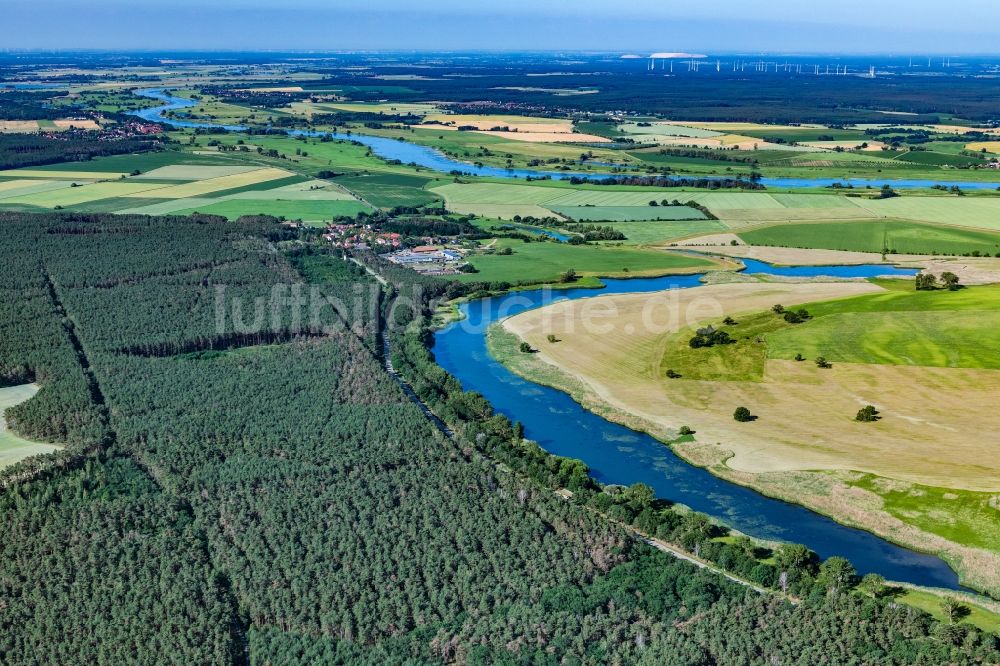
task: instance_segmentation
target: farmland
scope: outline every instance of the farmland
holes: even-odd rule
[[[661,275],[672,272],[693,272],[713,267],[714,263],[708,260],[664,251],[595,245],[576,246],[552,242],[526,242],[514,239],[500,239],[493,248],[498,251],[509,247],[513,254],[503,255],[496,252],[472,256],[469,261],[479,272],[465,275],[461,279],[465,281],[506,282],[558,282],[567,269],[573,269],[581,277]]]
[[[1,176],[10,180],[0,180],[0,209],[32,210],[61,209],[84,211],[160,214],[215,213],[232,219],[242,215],[265,214],[314,221],[371,210],[371,206],[359,200],[343,189],[324,181],[312,180],[285,169],[258,164],[238,163],[185,153],[172,152],[149,157],[139,156],[132,164],[137,165],[133,172],[111,171],[125,163],[122,156],[107,158],[84,163],[55,165],[62,168],[34,168],[2,172]],[[139,166],[150,168],[144,172]]]
[[[750,245],[826,249],[878,253],[885,251],[902,254],[968,254],[974,252],[990,255],[1000,252],[1000,234],[896,220],[873,220],[867,221],[836,223],[786,224],[740,231],[738,237]]]
[[[997,604],[955,591],[973,610],[963,619],[946,615],[937,592],[907,585],[956,587],[957,579],[994,594],[1000,591],[1000,480],[992,434],[999,431],[1000,199],[989,139],[997,138],[992,59],[974,58],[924,71],[885,57],[868,79],[869,56],[838,58],[836,77],[794,71],[807,57],[789,56],[784,71],[744,73],[724,55],[668,63],[609,51],[589,53],[280,52],[261,42],[261,53],[26,52],[0,53],[0,255],[0,408],[13,407],[0,429],[0,650],[4,663],[679,663],[996,663]],[[760,253],[790,263],[889,263],[960,274],[962,289],[917,292],[907,280],[760,275],[725,257]],[[135,92],[148,87],[192,101],[166,115],[198,127],[127,115],[159,103]],[[322,305],[309,324],[299,318],[298,287]],[[504,373],[499,360],[535,382],[562,388],[580,403]],[[808,309],[812,318],[793,324],[771,307]],[[717,329],[731,334],[730,344],[691,346]],[[268,304],[271,329],[246,330]],[[881,418],[862,424],[854,416],[868,403]],[[220,38],[253,36],[236,20]],[[735,406],[746,406],[757,420],[736,422]],[[412,11],[413,35],[431,36]],[[824,180],[779,184],[778,176]],[[314,29],[309,12],[293,19]]]

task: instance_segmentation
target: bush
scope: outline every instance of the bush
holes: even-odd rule
[[[756,417],[751,413],[749,409],[743,406],[741,406],[735,409],[734,415],[734,419],[738,422],[750,422],[756,420]]]
[[[873,405],[867,405],[858,411],[855,420],[859,422],[874,422],[880,420],[879,412]]]
[[[807,310],[803,309],[797,310],[785,310],[783,313],[783,317],[786,322],[792,324],[796,324],[804,322],[811,318]]]
[[[533,353],[534,351],[528,342],[521,342],[519,346],[520,352],[525,353]]]
[[[823,356],[818,356],[815,360],[817,367],[825,369],[832,368],[832,363],[828,362]]]

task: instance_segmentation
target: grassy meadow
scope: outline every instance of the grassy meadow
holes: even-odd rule
[[[901,220],[866,220],[851,222],[827,222],[803,224],[785,224],[741,231],[737,235],[749,245],[838,250],[879,253],[886,251],[902,254],[966,254],[974,251],[990,255],[1000,252],[1000,234],[961,228],[938,226]]]
[[[31,384],[0,388],[0,470],[27,457],[40,454],[53,452],[61,447],[49,443],[35,442],[21,438],[8,430],[4,413],[8,408],[24,402],[34,396],[38,390],[37,386]]]
[[[798,352],[811,359],[821,354],[832,361],[852,363],[922,366],[932,367],[1000,369],[1000,293],[999,285],[975,286],[955,291],[914,291],[912,282],[882,281],[890,289],[883,293],[808,305],[808,309],[814,320],[782,329],[766,336],[770,358],[792,359]]]
[[[473,255],[468,260],[480,272],[459,276],[461,281],[556,282],[565,271],[572,268],[581,276],[601,276],[658,275],[677,271],[686,272],[711,268],[714,264],[708,260],[659,250],[650,250],[624,246],[583,245],[577,246],[553,242],[526,242],[516,239],[498,239],[495,249],[511,248],[512,255],[488,254]]]

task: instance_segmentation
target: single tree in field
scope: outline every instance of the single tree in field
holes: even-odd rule
[[[785,310],[784,306],[780,304],[776,304],[772,307],[772,311],[776,314],[782,314],[786,311]]]
[[[530,344],[526,342],[521,342],[519,346],[520,352],[525,353],[533,353],[534,351]]]
[[[685,425],[680,427],[679,431],[679,435],[684,436],[692,435],[696,432],[688,426]]]
[[[559,341],[554,334],[548,334],[547,337],[548,342],[553,343],[555,343]]]
[[[574,268],[569,268],[562,274],[560,278],[560,282],[565,283],[571,283],[577,281],[577,273]]]
[[[744,406],[739,406],[734,412],[734,419],[738,422],[750,422],[756,419],[752,414],[749,409]]]
[[[826,369],[832,367],[832,364],[826,360],[824,356],[818,356],[815,360],[817,367]]]
[[[959,278],[955,273],[946,271],[941,274],[941,282],[948,290],[953,291],[960,289]]]
[[[801,353],[797,353],[794,358],[795,361],[799,361],[800,362],[805,360],[805,358]]]
[[[937,279],[933,274],[927,273],[918,273],[915,277],[915,282],[916,290],[933,290],[937,288]]]
[[[955,599],[950,597],[945,597],[941,602],[941,609],[950,624],[954,624],[969,614],[971,610],[966,606]]]
[[[873,405],[867,405],[859,410],[856,416],[855,420],[859,422],[874,422],[880,420],[880,413]]]

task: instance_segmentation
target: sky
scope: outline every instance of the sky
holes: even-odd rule
[[[958,54],[1000,52],[996,26],[1000,25],[1000,0],[832,0],[821,4],[804,0],[714,0],[682,3],[669,0],[405,0],[3,0],[1,49],[277,50],[282,49],[345,50],[503,50],[688,51],[712,52]]]

